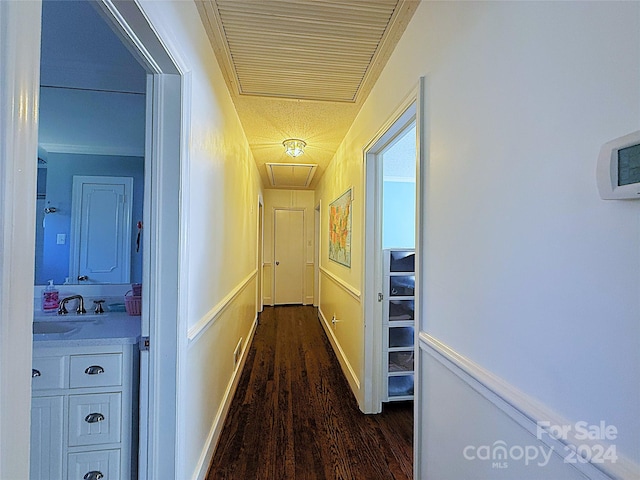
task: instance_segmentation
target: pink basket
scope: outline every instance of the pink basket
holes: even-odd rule
[[[125,308],[127,313],[131,316],[137,316],[141,315],[141,296],[132,295],[133,291],[129,291],[125,296]]]
[[[132,283],[133,296],[141,296],[142,294],[142,284],[140,283],[134,283],[133,285]]]

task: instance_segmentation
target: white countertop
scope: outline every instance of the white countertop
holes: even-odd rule
[[[124,312],[109,312],[101,315],[92,314],[80,316],[73,314],[67,316],[49,315],[38,315],[34,316],[34,322],[41,322],[49,324],[59,324],[72,329],[63,333],[39,333],[33,335],[34,348],[43,347],[57,347],[126,344],[134,344],[138,342],[140,335],[140,316],[131,316]]]

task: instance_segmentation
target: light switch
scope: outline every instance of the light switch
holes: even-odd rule
[[[55,242],[59,245],[62,245],[66,243],[66,234],[57,234],[57,242]]]

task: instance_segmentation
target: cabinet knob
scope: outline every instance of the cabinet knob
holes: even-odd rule
[[[96,365],[92,365],[94,366],[90,366],[85,369],[85,374],[92,375],[100,374],[105,372],[103,371],[105,371],[103,367]]]
[[[84,418],[85,422],[90,423],[96,423],[104,421],[105,419],[104,415],[100,413],[90,413]]]
[[[99,471],[90,471],[85,474],[83,478],[85,480],[98,480],[104,478],[104,475]]]
[[[32,378],[39,377],[41,376],[41,372],[40,371],[36,369],[32,369]]]

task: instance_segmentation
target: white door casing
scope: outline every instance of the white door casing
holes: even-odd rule
[[[275,305],[286,304],[303,304],[304,279],[304,211],[293,209],[274,209],[274,301]]]
[[[383,180],[381,153],[416,117],[416,100],[418,93],[415,88],[405,99],[364,149],[365,220],[363,241],[364,245],[365,259],[363,268],[364,286],[363,317],[365,321],[364,358],[364,395],[360,409],[366,413],[381,413],[384,387],[383,382],[383,366],[384,362],[382,344],[383,338],[382,325],[383,309],[378,294],[383,292],[382,283],[383,274],[382,255],[382,202]],[[416,255],[419,249],[416,242]],[[416,283],[418,273],[416,265]],[[416,190],[420,189],[416,184]],[[416,294],[416,305],[418,299]]]

